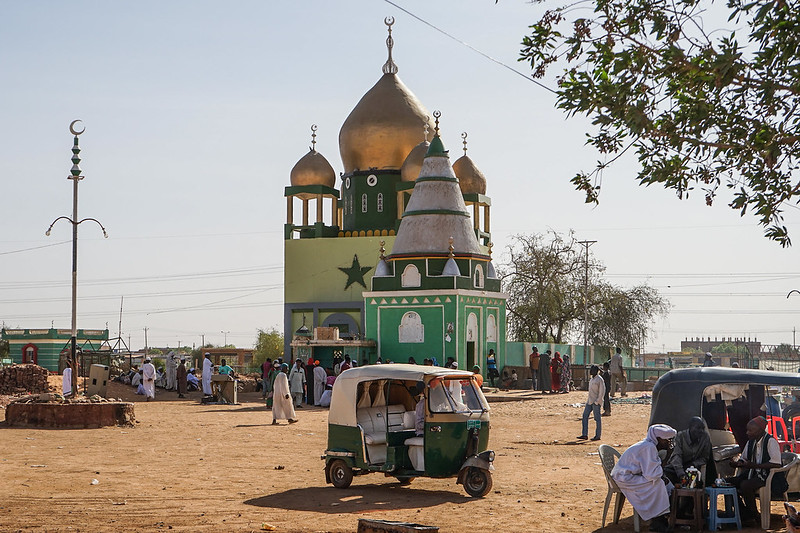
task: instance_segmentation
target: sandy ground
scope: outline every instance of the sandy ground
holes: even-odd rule
[[[483,499],[471,499],[454,480],[417,479],[407,487],[379,474],[356,477],[350,489],[339,490],[325,484],[321,454],[325,450],[327,411],[319,408],[298,409],[299,424],[270,426],[271,417],[257,393],[241,395],[239,406],[200,405],[198,392],[179,400],[174,393],[160,392],[155,402],[146,403],[129,388],[114,384],[108,394],[135,402],[136,427],[86,430],[41,430],[0,427],[0,531],[218,531],[245,532],[261,530],[263,522],[277,526],[277,531],[356,531],[358,519],[367,517],[439,526],[442,532],[473,531],[521,531],[548,532],[633,531],[632,508],[626,502],[619,525],[600,526],[607,488],[599,462],[596,443],[578,442],[581,408],[572,405],[586,401],[585,391],[553,396],[532,395],[532,400],[492,404],[490,448],[497,452],[493,491]],[[622,450],[643,437],[649,416],[649,405],[614,405],[612,417],[604,418],[603,441]],[[772,527],[782,531],[780,504],[773,503]]]

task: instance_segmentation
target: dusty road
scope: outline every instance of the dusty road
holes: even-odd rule
[[[327,410],[298,409],[299,424],[270,426],[271,416],[256,393],[241,395],[239,406],[207,406],[199,404],[198,392],[183,400],[161,391],[155,402],[145,403],[128,388],[115,385],[109,395],[135,401],[136,427],[86,430],[41,430],[0,427],[0,531],[129,531],[242,532],[259,531],[264,522],[277,526],[277,531],[356,531],[358,517],[369,517],[439,526],[442,532],[481,531],[583,532],[600,530],[606,486],[594,443],[576,442],[582,409],[571,405],[586,401],[584,391],[554,396],[537,396],[529,402],[493,403],[490,447],[497,453],[493,492],[480,501],[469,497],[454,480],[417,479],[407,487],[377,473],[356,478],[349,489],[341,490],[325,485],[321,453],[325,450]],[[623,449],[643,437],[649,416],[648,405],[614,405],[612,418],[604,418],[604,442]],[[619,526],[608,526],[602,531],[633,531],[632,508],[626,503]],[[773,527],[782,530],[779,504],[773,504]]]

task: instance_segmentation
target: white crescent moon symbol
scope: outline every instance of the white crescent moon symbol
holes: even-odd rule
[[[70,123],[69,129],[72,134],[77,136],[81,134],[85,131],[85,125],[82,130],[78,131],[76,131],[74,127],[76,123],[81,122],[83,121],[79,119],[75,120]]]

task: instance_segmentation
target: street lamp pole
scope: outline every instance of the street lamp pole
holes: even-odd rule
[[[588,284],[589,264],[588,259],[589,247],[598,241],[578,241],[578,243],[585,246],[585,269],[584,292],[584,365],[594,364],[593,356],[591,361],[589,361],[588,357]]]
[[[223,332],[224,338],[224,342],[223,347],[226,347],[227,345],[227,334],[231,333],[229,332],[231,331],[221,331],[222,334]]]
[[[89,221],[97,222],[103,232],[104,238],[108,237],[105,229],[99,221],[93,218],[78,219],[78,184],[83,178],[79,164],[81,160],[79,156],[80,150],[78,136],[85,132],[85,126],[81,131],[76,131],[75,126],[81,120],[75,120],[70,124],[69,129],[74,136],[73,155],[71,159],[73,163],[68,179],[73,180],[73,203],[72,218],[61,216],[55,219],[46,231],[48,237],[55,223],[62,219],[66,220],[72,224],[72,271],[71,275],[72,289],[71,318],[70,361],[72,371],[72,396],[77,394],[77,324],[77,263],[78,227],[82,222]]]

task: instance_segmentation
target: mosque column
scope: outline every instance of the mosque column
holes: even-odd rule
[[[323,194],[316,194],[316,204],[317,210],[316,222],[318,223],[323,222]]]
[[[339,210],[338,209],[338,200],[336,197],[332,197],[331,210],[331,225],[339,226],[341,229],[341,225],[339,224],[338,217]]]
[[[484,232],[488,234],[490,233],[490,206],[488,205],[484,205]]]
[[[397,194],[397,220],[401,219],[404,211],[404,192],[402,191],[398,191]]]
[[[302,199],[303,205],[303,216],[302,225],[304,226],[308,226],[309,224],[309,201],[306,197]]]
[[[293,201],[294,197],[290,195],[290,196],[287,197],[287,224],[292,225],[293,223]]]
[[[477,231],[478,230],[480,229],[480,206],[478,202],[474,202],[476,203],[473,203],[473,217],[474,227]]]

